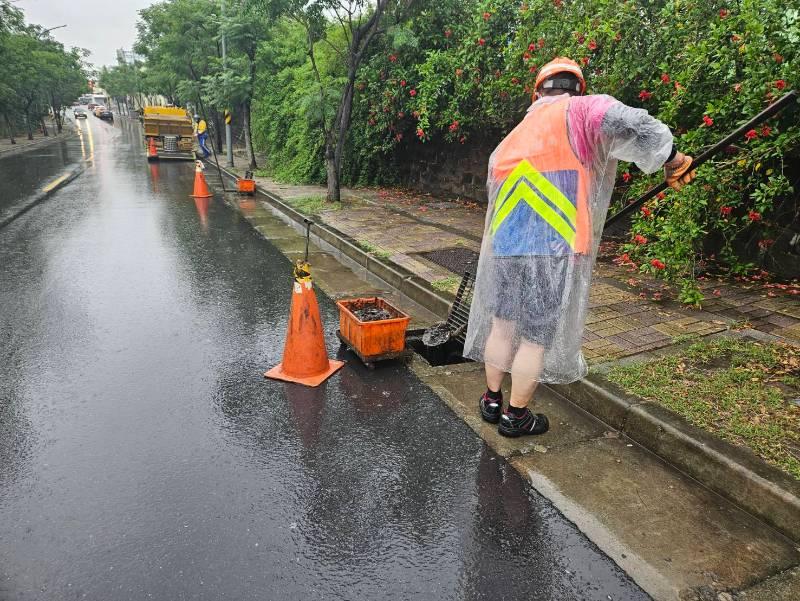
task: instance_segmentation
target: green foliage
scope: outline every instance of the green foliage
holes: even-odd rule
[[[84,61],[87,51],[76,48],[68,50],[49,36],[48,31],[37,25],[25,25],[22,13],[6,2],[0,2],[0,59],[4,66],[3,77],[0,83],[0,113],[3,117],[9,136],[13,134],[16,125],[24,121],[29,133],[29,137],[41,118],[52,111],[60,128],[61,109],[87,89],[87,75]]]
[[[743,444],[796,478],[800,480],[800,460],[791,452],[800,442],[800,409],[791,401],[800,391],[795,375],[800,356],[796,348],[780,344],[766,344],[744,339],[726,337],[717,340],[697,342],[680,354],[670,355],[648,362],[617,366],[607,376],[630,392],[655,401],[678,413],[694,424],[736,444]]]

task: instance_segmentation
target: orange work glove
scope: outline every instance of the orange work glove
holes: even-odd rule
[[[685,185],[694,180],[696,176],[696,170],[688,171],[693,159],[691,156],[678,152],[672,160],[664,165],[665,175],[665,179],[669,186],[678,191]]]

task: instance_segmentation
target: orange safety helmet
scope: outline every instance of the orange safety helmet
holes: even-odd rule
[[[539,71],[536,78],[534,89],[538,91],[541,84],[547,79],[559,73],[570,73],[574,75],[578,78],[580,85],[580,93],[583,94],[586,88],[586,83],[581,69],[575,61],[565,57],[557,57],[544,65]]]

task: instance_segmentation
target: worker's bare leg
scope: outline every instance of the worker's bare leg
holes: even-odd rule
[[[544,352],[544,347],[522,340],[511,367],[512,386],[511,390],[510,405],[519,408],[524,408],[531,402],[541,371]]]
[[[492,327],[485,344],[484,355],[487,388],[494,392],[500,391],[506,372],[496,366],[500,365],[504,366],[509,364],[511,360],[511,341],[514,335],[515,326],[511,322],[494,317],[492,323]]]

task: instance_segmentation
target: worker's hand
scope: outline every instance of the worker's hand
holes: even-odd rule
[[[694,180],[696,176],[696,170],[689,170],[693,160],[691,156],[678,152],[672,160],[664,165],[666,183],[678,192],[686,184]]]

